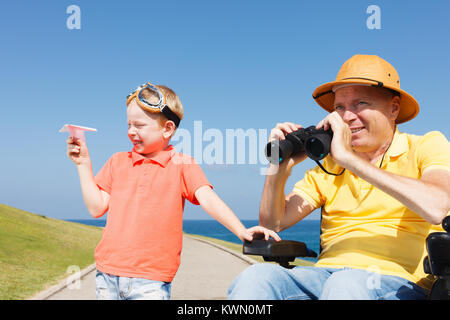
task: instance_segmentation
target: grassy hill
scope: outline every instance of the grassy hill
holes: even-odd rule
[[[58,220],[35,214],[0,204],[0,300],[11,299],[25,299],[30,297],[49,286],[55,284],[71,274],[66,273],[69,266],[78,266],[81,270],[94,262],[94,250],[101,237],[102,229],[97,227],[89,226]]]
[[[28,212],[5,205],[0,204],[0,300],[11,299],[26,299],[69,276],[67,271],[70,266],[78,266],[81,270],[94,262],[94,250],[101,238],[102,228],[63,221]],[[230,249],[242,252],[242,245],[216,239],[195,235],[193,236],[217,243]],[[297,258],[293,265],[309,265],[313,263]],[[263,263],[262,257],[250,256],[256,260]]]

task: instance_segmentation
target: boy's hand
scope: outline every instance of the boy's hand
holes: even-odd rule
[[[239,237],[244,241],[245,240],[252,241],[255,234],[264,234],[264,239],[267,240],[271,237],[276,241],[280,241],[281,239],[278,235],[278,234],[271,230],[261,226],[255,226],[245,230]]]
[[[71,137],[68,137],[70,138],[66,141],[67,143],[67,154],[70,159],[78,166],[79,165],[86,164],[90,163],[90,159],[88,151],[86,144],[83,140]]]

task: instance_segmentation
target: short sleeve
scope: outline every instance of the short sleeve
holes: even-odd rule
[[[99,187],[109,194],[111,194],[111,188],[113,179],[112,172],[112,166],[114,155],[104,164],[104,165],[95,177],[95,181],[98,187]]]
[[[450,145],[448,141],[445,136],[441,133],[437,131],[433,131],[424,135],[419,144],[417,148],[417,159],[418,165],[421,175],[427,170],[434,169],[438,169],[445,170],[450,172]]]
[[[182,191],[183,197],[187,199],[192,203],[199,206],[199,203],[195,196],[197,189],[203,186],[208,186],[213,188],[207,179],[205,175],[200,167],[193,158],[185,155],[182,155],[185,159],[183,162],[182,177]],[[190,161],[185,161],[187,156]]]
[[[323,206],[325,202],[325,197],[324,197],[320,186],[323,179],[323,174],[318,166],[314,168],[306,171],[303,179],[298,182],[294,185],[293,192],[297,194],[310,204],[316,208],[319,208]]]

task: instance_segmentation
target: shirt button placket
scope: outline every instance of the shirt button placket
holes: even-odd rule
[[[143,163],[142,172],[143,172],[141,182],[139,187],[139,191],[141,192],[145,192],[146,186],[148,182],[148,178],[149,174],[148,172],[150,168],[151,165],[150,160],[146,159]]]

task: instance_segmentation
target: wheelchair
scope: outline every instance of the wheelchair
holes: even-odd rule
[[[428,296],[429,300],[450,300],[450,216],[448,216],[442,221],[442,226],[445,232],[436,232],[429,234],[426,240],[426,247],[428,255],[423,261],[423,265],[425,273],[433,275],[435,279]],[[252,242],[245,241],[243,245],[243,254],[263,256],[264,261],[275,262],[286,268],[294,268],[289,263],[294,261],[298,257],[317,257],[317,253],[307,248],[306,243],[290,240],[285,240],[277,241],[270,239],[267,241],[263,239],[254,239]]]
[[[429,298],[431,300],[450,300],[450,216],[448,216],[442,221],[442,226],[445,232],[434,232],[429,235],[426,240],[426,245],[428,256],[423,260],[423,265],[425,273],[435,276],[436,278],[430,291]]]

